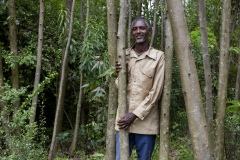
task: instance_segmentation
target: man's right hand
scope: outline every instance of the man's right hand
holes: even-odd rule
[[[122,68],[121,63],[117,62],[119,61],[117,59],[115,63],[116,74],[118,77],[118,74]],[[126,61],[126,70],[128,67],[128,61]]]
[[[117,59],[115,63],[116,73],[117,77],[118,75],[118,74],[120,71],[122,67],[120,63],[119,64],[118,60]]]

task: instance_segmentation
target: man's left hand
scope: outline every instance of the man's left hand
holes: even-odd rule
[[[127,129],[134,121],[137,117],[135,114],[131,113],[128,113],[126,114],[120,118],[121,119],[117,121],[117,125],[119,126],[119,129]]]

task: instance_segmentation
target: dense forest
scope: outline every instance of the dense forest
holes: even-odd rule
[[[240,37],[240,0],[184,0],[180,1],[172,0],[59,0],[0,0],[0,144],[0,159],[38,160],[43,159],[104,159],[111,160],[115,159],[115,134],[114,125],[119,96],[115,84],[115,61],[118,57],[117,45],[122,45],[123,48],[130,48],[133,42],[130,31],[131,21],[140,15],[150,19],[153,29],[150,42],[152,46],[165,52],[166,65],[164,90],[159,105],[161,109],[160,129],[153,155],[153,160],[162,159],[199,160],[216,159],[237,160],[240,156]],[[120,44],[118,40],[121,29],[120,25],[122,21],[119,17],[124,13],[120,11],[124,6],[127,7],[126,27],[124,28],[126,44]],[[130,159],[136,159],[136,153],[133,153]]]

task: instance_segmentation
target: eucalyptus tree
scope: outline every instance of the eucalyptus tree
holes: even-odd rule
[[[121,117],[127,113],[127,99],[126,95],[127,91],[126,90],[127,82],[127,78],[126,57],[126,48],[125,44],[126,38],[125,33],[126,35],[126,29],[128,10],[128,1],[126,0],[120,0],[120,11],[117,36],[117,48],[118,60],[121,64],[122,68],[119,73],[118,76],[118,106],[119,116]],[[129,135],[127,130],[121,130],[123,129],[119,130],[120,146],[120,160],[128,160],[129,158],[129,143],[128,138],[129,140]]]
[[[213,120],[213,105],[212,96],[213,98],[212,91],[212,76],[211,69],[210,58],[208,48],[208,38],[207,31],[206,12],[206,4],[205,0],[198,0],[198,7],[199,19],[201,34],[202,53],[204,70],[205,82],[205,89],[206,95],[205,99],[206,105],[206,113],[207,121],[209,129],[210,135],[210,144],[212,149],[210,150],[213,150],[214,143],[214,139]]]
[[[170,121],[170,115],[171,95],[172,78],[173,60],[173,40],[171,24],[170,22],[168,13],[166,14],[165,23],[165,74],[164,83],[164,85],[161,102],[160,122],[160,141],[159,160],[168,160],[169,158],[170,143],[169,141]]]
[[[142,14],[142,8],[143,0],[138,0],[137,10],[138,12],[138,16],[141,16]]]
[[[17,41],[17,34],[16,25],[17,21],[16,16],[15,4],[15,0],[8,0],[7,6],[8,8],[8,18],[9,32],[10,50],[15,59],[17,59],[18,54]],[[19,88],[19,65],[16,61],[11,70],[12,72],[12,79],[11,77],[12,83],[12,88],[16,89],[17,91]],[[19,100],[18,102],[15,103],[15,107],[16,109],[19,108],[20,104]]]
[[[64,107],[64,99],[66,86],[67,74],[66,70],[68,65],[68,56],[71,39],[72,34],[73,18],[74,12],[75,0],[72,1],[71,9],[71,13],[69,25],[69,30],[67,42],[65,49],[62,60],[61,73],[59,88],[58,98],[57,101],[56,112],[55,116],[53,132],[51,144],[49,152],[48,159],[51,160],[53,159],[56,153],[57,149],[57,143],[56,138],[59,132],[60,132],[61,126],[62,115]]]
[[[42,61],[42,57],[43,39],[43,33],[44,15],[44,0],[39,0],[40,5],[39,18],[39,24],[38,37],[38,41],[37,58],[36,70],[35,72],[34,89],[32,90],[36,90],[39,84],[40,80],[41,70]],[[30,119],[30,123],[33,123],[35,121],[36,115],[37,104],[38,98],[38,94],[37,94],[33,97],[32,102],[33,114],[31,118]]]
[[[157,28],[156,30],[157,26],[157,11],[159,3],[159,0],[155,0],[154,3],[154,8],[153,23],[153,28],[152,35],[151,39],[150,46],[152,46],[156,38],[156,32]]]
[[[224,150],[224,121],[226,113],[226,105],[227,95],[228,75],[228,66],[230,42],[230,31],[231,11],[231,0],[223,0],[222,13],[222,24],[221,29],[220,50],[220,57],[219,70],[218,91],[216,119],[216,136],[215,155],[215,159],[224,159],[225,155]]]
[[[79,128],[81,115],[82,101],[83,91],[82,87],[83,81],[83,72],[84,71],[80,70],[80,78],[79,93],[77,107],[76,117],[74,131],[73,138],[69,151],[70,156],[73,156],[74,152],[75,152],[78,138]],[[89,24],[89,20],[90,14],[89,15],[90,5],[90,0],[87,0],[87,4],[86,19],[86,26],[84,36],[83,42],[84,40],[84,43],[87,39],[88,28]]]
[[[189,34],[183,5],[181,1],[167,0],[167,7],[169,12],[171,24],[173,27],[172,28],[174,43],[176,47],[176,54],[180,69],[180,74],[182,86],[182,90],[184,97],[188,119],[189,129],[191,134],[191,138],[193,146],[194,155],[194,159],[199,160],[208,160],[212,159],[213,155],[210,146],[209,135],[203,106],[201,98],[201,92],[195,64],[194,59],[192,52],[191,43]]]
[[[108,109],[107,128],[106,149],[106,159],[109,160],[115,159],[116,155],[116,150],[115,152],[116,147],[115,136],[116,133],[115,128],[115,123],[117,108],[118,103],[117,102],[117,89],[115,83],[116,78],[112,77],[110,80],[109,85],[109,90]],[[107,13],[108,25],[108,51],[109,63],[109,67],[115,67],[115,61],[117,57],[117,34],[116,36],[117,31],[117,27],[116,6],[116,1],[114,0],[107,0],[107,7],[108,15]]]

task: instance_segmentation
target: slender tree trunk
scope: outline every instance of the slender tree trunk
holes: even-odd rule
[[[170,148],[169,143],[169,124],[171,97],[172,76],[173,60],[173,42],[172,31],[168,13],[166,14],[165,25],[165,39],[166,43],[165,50],[165,73],[168,73],[166,74],[165,75],[164,86],[161,103],[160,125],[160,141],[159,160],[168,160],[169,158],[169,152]]]
[[[191,132],[191,138],[193,146],[194,154],[194,160],[208,160],[212,159],[213,154],[209,146],[210,145],[209,136],[202,100],[201,92],[198,78],[195,64],[194,59],[192,52],[190,38],[187,25],[186,18],[184,14],[184,8],[182,2],[183,1],[168,0],[167,5],[170,17],[172,28],[174,41],[176,48],[176,52],[179,65],[180,69],[180,75],[182,84],[182,88],[185,102],[188,119],[190,134]]]
[[[118,93],[118,103],[119,109],[118,107],[119,112],[119,116],[121,117],[128,112],[127,105],[126,88],[127,84],[127,80],[126,76],[127,72],[126,65],[126,54],[125,37],[127,20],[128,12],[128,1],[126,0],[120,0],[120,14],[118,26],[118,30],[117,37],[118,37],[117,42],[117,50],[119,61],[121,64],[122,68],[119,73],[118,78],[119,76]],[[129,158],[129,143],[128,139],[129,139],[127,130],[121,130],[119,131],[120,143],[120,160],[128,160]]]
[[[82,70],[80,74],[80,79],[79,94],[77,107],[76,120],[74,130],[73,138],[71,146],[69,152],[70,156],[73,156],[76,148],[77,141],[79,129],[80,121],[81,110],[82,100],[82,87],[83,77]]]
[[[74,133],[72,143],[69,151],[71,156],[73,156],[74,153],[76,148],[77,140],[77,139],[79,128],[81,116],[81,112],[82,106],[81,108],[82,102],[82,90],[81,86],[82,88],[83,75],[83,71],[81,71],[80,74],[80,82],[79,95],[77,107],[76,121],[75,124]],[[87,40],[88,28],[90,8],[90,0],[87,0],[87,5],[86,22],[86,27],[84,37],[84,41],[86,41]]]
[[[116,150],[115,135],[116,133],[115,128],[115,124],[117,108],[118,103],[117,102],[117,91],[118,93],[115,83],[115,79],[116,78],[112,77],[109,84],[109,91],[108,110],[107,129],[106,148],[106,159],[109,160],[114,160],[116,156]],[[117,30],[116,8],[116,1],[114,0],[107,0],[107,8],[108,12],[107,16],[108,22],[108,47],[109,67],[115,67],[115,61],[117,57]]]
[[[164,23],[165,19],[163,18],[164,16],[164,8],[166,5],[165,6],[165,1],[164,0],[160,0],[161,12],[161,18],[162,16],[161,21],[161,41],[160,39],[161,43],[160,46],[161,44],[161,50],[163,50],[164,46],[164,41],[165,43],[164,38],[164,29],[165,31],[164,27],[165,21]]]
[[[68,39],[67,44],[65,49],[65,53],[63,58],[62,61],[61,74],[59,88],[59,93],[57,103],[56,112],[55,116],[53,133],[52,138],[48,159],[51,160],[54,158],[56,151],[56,139],[57,135],[59,132],[59,127],[61,124],[61,114],[63,113],[64,105],[64,100],[66,84],[67,77],[67,73],[66,68],[67,70],[68,57],[68,53],[71,40],[72,32],[73,20],[74,10],[75,0],[73,0],[71,10],[71,15],[69,29]]]
[[[132,16],[132,11],[131,0],[128,0],[128,14],[129,12],[128,17],[128,37],[127,35],[128,48],[132,47],[131,46],[131,30]]]
[[[8,4],[7,2],[8,8],[8,14],[9,32],[10,50],[13,55],[13,56],[17,57],[18,56],[17,45],[17,40],[16,23],[16,17],[15,4],[15,0],[8,0]],[[19,66],[17,62],[12,69],[12,88],[16,89],[17,91],[19,88]],[[15,108],[18,109],[20,105],[20,103],[19,101],[15,103]]]
[[[235,100],[239,100],[240,98],[240,53],[238,56],[238,67],[236,81],[236,86],[235,89],[236,87],[235,92]],[[240,31],[238,34],[239,40],[240,38]],[[239,47],[238,47],[240,51],[240,40],[239,42]]]
[[[138,0],[138,7],[137,5],[138,16],[141,16],[142,14],[142,5],[143,1],[142,3],[143,0]]]
[[[210,134],[210,145],[212,151],[214,147],[214,140],[213,121],[213,116],[212,97],[212,79],[211,70],[210,59],[208,49],[208,37],[207,33],[206,16],[206,4],[205,0],[198,0],[199,14],[199,20],[201,32],[201,37],[202,51],[203,59],[204,71],[205,79],[206,103],[206,112],[207,122]]]
[[[35,91],[36,90],[38,86],[40,81],[41,67],[42,55],[43,39],[43,31],[44,15],[44,0],[40,0],[40,6],[39,19],[39,23],[38,40],[38,46],[37,57],[37,61],[35,75],[34,87],[33,91]],[[33,115],[30,119],[30,123],[33,123],[35,120],[37,107],[38,95],[37,93],[33,98],[32,101],[32,107],[34,111]]]
[[[228,74],[228,60],[229,56],[230,40],[230,30],[231,4],[231,0],[223,0],[222,21],[221,37],[220,42],[220,60],[219,71],[218,92],[217,106],[216,121],[216,136],[215,155],[215,159],[219,160],[224,159],[225,156],[224,151],[224,119],[226,112],[226,104],[227,94]]]
[[[153,28],[152,35],[151,39],[150,46],[153,46],[154,42],[156,38],[156,34],[157,20],[157,11],[159,3],[159,0],[155,0],[154,3],[154,11],[153,24]]]

